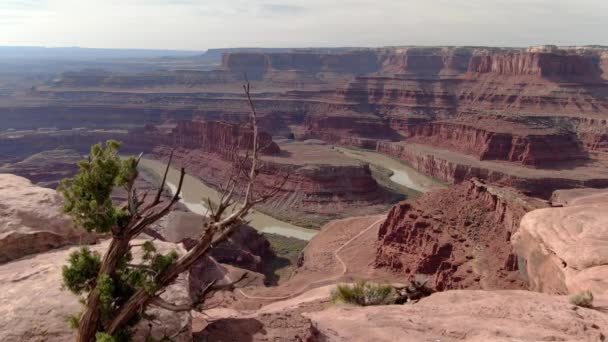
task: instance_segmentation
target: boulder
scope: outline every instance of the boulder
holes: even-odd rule
[[[38,253],[67,245],[82,244],[89,244],[96,241],[96,236],[76,227],[69,216],[63,213],[62,207],[63,203],[61,197],[55,190],[44,188],[34,185],[27,179],[9,174],[0,174],[0,263],[16,259],[29,254]]]
[[[524,291],[481,291],[460,290],[437,293],[412,305],[399,305],[360,307],[334,306],[322,311],[301,314],[310,319],[317,334],[317,340],[328,341],[437,341],[443,342],[460,341],[482,342],[491,341],[602,341],[608,332],[608,315],[603,312],[590,309],[577,308],[569,304],[567,297],[562,297]]]
[[[8,342],[15,341],[74,341],[75,333],[68,325],[68,318],[82,309],[77,296],[66,290],[62,290],[62,266],[66,264],[69,254],[78,248],[72,247],[48,252],[0,265],[0,337],[0,341]],[[191,317],[189,312],[178,313],[152,308],[147,312],[156,317],[157,324],[152,325],[151,331],[146,322],[142,322],[136,334],[136,340],[141,340],[150,332],[152,336],[158,339],[166,335],[171,336],[176,341],[192,341]],[[183,274],[162,296],[165,300],[178,304],[189,303],[187,275]],[[183,248],[178,245],[162,242],[155,242],[158,252],[166,253],[173,249],[183,254]],[[102,253],[109,245],[109,241],[90,247],[95,251]],[[134,249],[134,259],[141,255],[139,249]],[[142,241],[134,241],[134,244],[142,243]]]
[[[539,209],[526,214],[522,219],[519,231],[512,237],[512,242],[520,259],[526,260],[526,271],[529,281],[531,290],[544,292],[561,294],[572,293],[584,290],[591,290],[595,295],[608,294],[608,201],[595,194],[570,199],[575,205],[558,208]]]

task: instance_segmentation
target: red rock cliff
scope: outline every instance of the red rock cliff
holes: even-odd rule
[[[253,145],[253,131],[247,126],[232,123],[213,121],[206,122],[192,121],[178,121],[177,125],[168,137],[168,143],[173,146],[184,147],[190,149],[198,149],[205,152],[217,153],[223,155],[230,154],[236,145],[240,149],[251,149]],[[265,132],[258,132],[259,146],[265,147],[261,153],[268,154],[278,154],[280,150],[279,146],[273,141],[271,136]]]
[[[549,78],[574,77],[581,77],[593,80],[599,79],[601,72],[591,56],[572,54],[565,54],[542,52],[534,52],[510,53],[499,53],[488,55],[479,55],[472,58],[468,70],[472,73],[489,73],[512,76],[537,76]]]
[[[472,180],[445,190],[429,193],[412,202],[403,202],[397,205],[390,211],[386,220],[380,228],[378,238],[381,244],[377,251],[375,263],[376,267],[383,267],[409,276],[424,275],[430,277],[429,285],[439,290],[466,288],[501,289],[525,288],[524,282],[519,278],[517,260],[510,242],[511,235],[518,229],[520,219],[528,211],[545,206],[542,202],[528,198],[515,192],[486,185],[478,181]]]
[[[530,129],[524,126],[497,120],[493,121],[471,118],[470,123],[442,121],[404,126],[408,136],[408,141],[446,148],[474,156],[481,160],[503,160],[538,167],[557,162],[584,159],[588,156],[583,149],[583,145],[578,141],[576,135],[552,129]]]

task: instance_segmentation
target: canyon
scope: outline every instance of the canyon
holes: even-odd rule
[[[243,123],[247,121],[248,105],[240,87],[245,73],[251,83],[262,128],[272,136],[299,140],[320,139],[330,144],[375,150],[403,160],[423,172],[449,183],[458,183],[474,177],[512,186],[533,195],[547,198],[555,189],[607,186],[606,168],[608,148],[608,82],[606,77],[608,54],[601,47],[571,47],[540,46],[527,48],[403,47],[368,49],[347,49],[227,50],[221,59],[215,51],[210,52],[219,64],[212,70],[170,70],[135,73],[87,70],[66,72],[53,81],[0,99],[1,128],[24,129],[56,126],[59,130],[90,126],[130,131],[122,137],[130,148],[144,150],[154,138],[141,138],[135,126],[147,123],[155,125],[184,120]],[[178,134],[185,137],[196,132],[178,128]],[[47,137],[39,136],[40,144],[46,144]],[[3,146],[11,143],[3,139]]]
[[[180,205],[142,238],[161,240],[163,248],[187,252],[236,164],[245,163],[253,142],[249,103],[241,88],[246,74],[259,123],[260,168],[255,193],[277,192],[268,202],[258,205],[228,242],[215,248],[166,294],[179,302],[211,282],[229,283],[246,272],[250,280],[209,298],[208,306],[163,319],[169,329],[180,328],[185,340],[228,340],[266,341],[425,340],[468,341],[603,340],[608,333],[606,268],[608,161],[608,48],[539,46],[527,48],[459,47],[403,47],[319,49],[216,49],[198,57],[180,57],[156,70],[151,67],[66,70],[51,77],[24,80],[0,96],[0,234],[0,288],[30,291],[36,282],[59,288],[60,264],[72,246],[85,243],[102,252],[107,246],[104,237],[83,234],[60,212],[61,198],[51,189],[78,171],[76,162],[88,153],[91,145],[111,139],[123,141],[122,154],[144,154],[139,166],[142,190],[154,189],[171,158],[164,200],[176,189],[180,166],[187,171]],[[398,286],[419,280],[436,293],[405,305],[361,307],[332,303],[332,292],[339,283],[351,284],[361,279]],[[62,310],[56,300],[45,300],[42,309],[26,304],[20,313],[31,322],[41,309],[62,316],[77,304],[75,298],[51,292],[69,305]],[[17,335],[3,336],[6,340],[45,335],[12,317],[0,319],[0,326],[18,325]],[[278,234],[292,250],[296,238],[305,246],[290,263],[285,261],[276,242]],[[596,298],[592,309],[571,305],[567,297],[589,289]],[[72,338],[57,319],[44,320],[42,327],[61,340]],[[7,296],[0,297],[0,308],[14,308],[24,304]],[[129,196],[118,191],[113,197],[119,203]]]

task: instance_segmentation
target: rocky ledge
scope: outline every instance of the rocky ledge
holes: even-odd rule
[[[54,190],[33,185],[28,179],[9,174],[0,174],[0,235],[0,263],[20,258],[26,255],[47,251],[51,249],[69,245],[81,244],[86,245],[96,241],[96,237],[74,226],[70,217],[63,213],[63,202],[60,195]]]
[[[532,290],[560,294],[572,293],[589,289],[596,295],[608,295],[608,190],[601,191],[593,190],[587,192],[579,190],[577,194],[571,194],[564,207],[541,209],[527,214],[522,218],[520,230],[513,236],[512,241],[519,256],[525,263],[525,270]]]

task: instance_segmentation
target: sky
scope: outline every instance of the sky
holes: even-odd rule
[[[0,45],[61,47],[74,46],[98,48],[134,48],[198,50],[227,47],[300,47],[438,45],[526,46],[546,44],[565,45],[608,44],[608,0],[264,0],[0,0]]]

